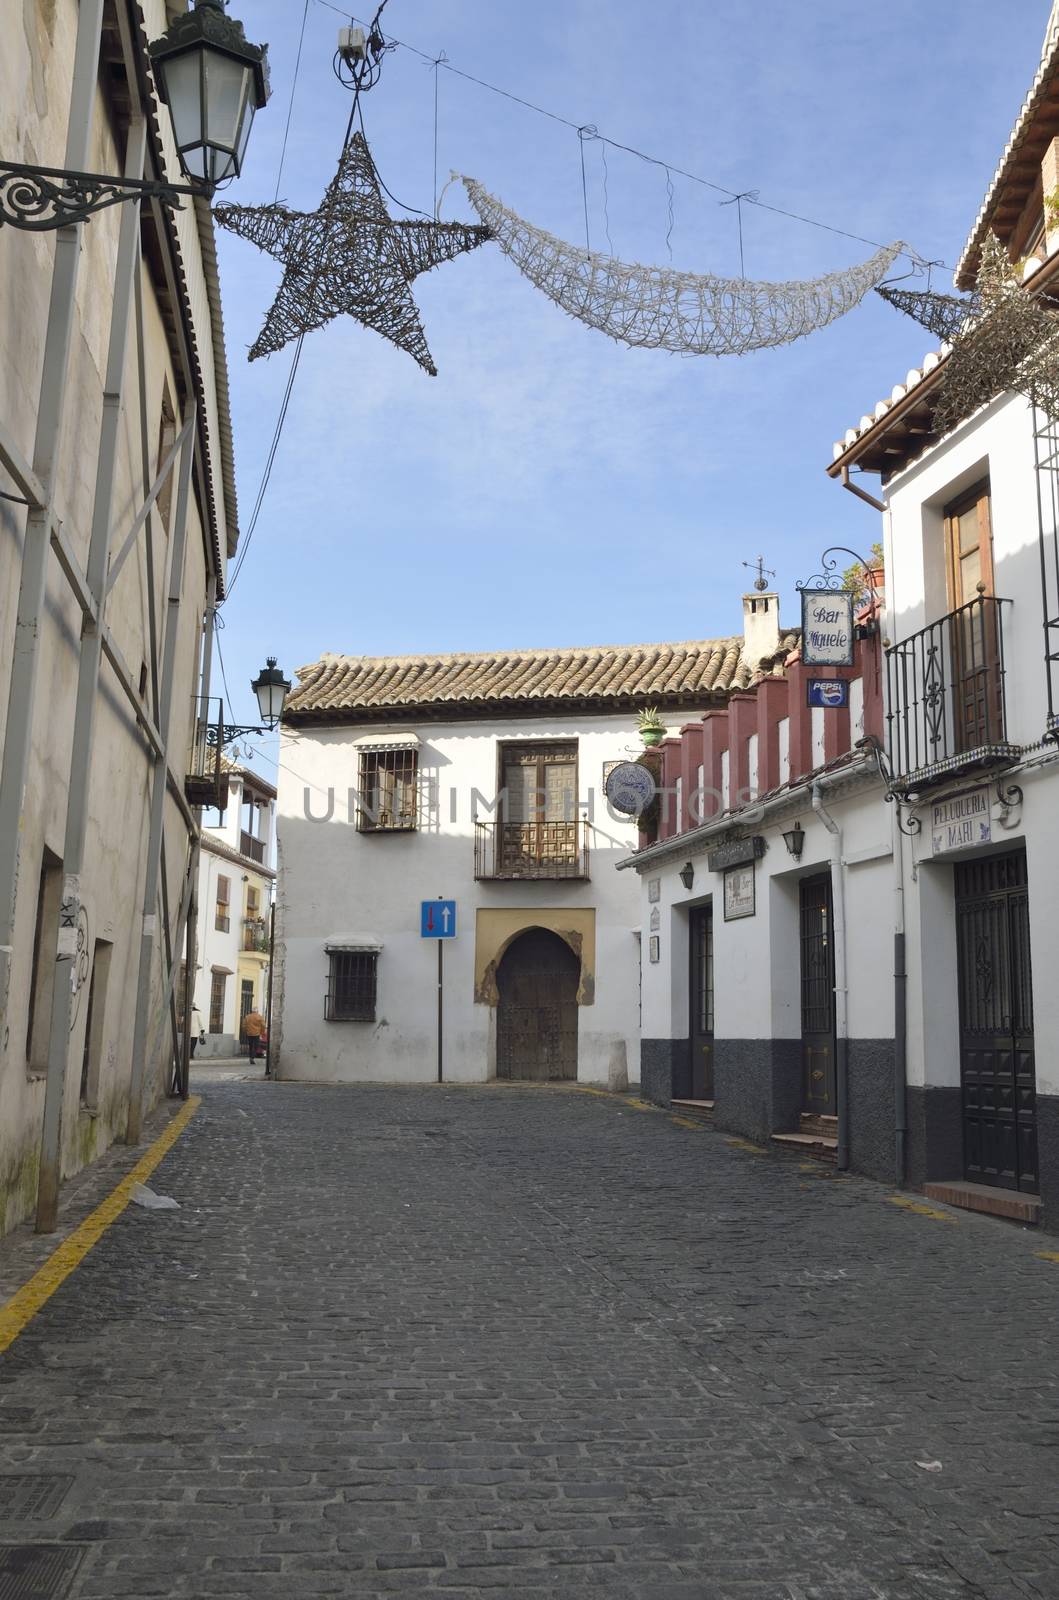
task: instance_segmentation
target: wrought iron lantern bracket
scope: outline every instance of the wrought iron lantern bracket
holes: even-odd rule
[[[163,204],[180,209],[180,196],[209,193],[205,186],[176,185],[159,180],[122,178],[0,161],[0,226],[8,225],[21,230],[36,232],[52,231],[86,221],[97,212],[128,201],[158,200]]]
[[[800,583],[795,586],[797,591],[821,589],[833,592],[841,592],[846,587],[843,581],[843,576],[838,570],[839,564],[836,556],[843,555],[850,556],[866,572],[872,570],[873,563],[848,547],[834,546],[824,551],[821,560],[821,572]]]
[[[263,737],[269,730],[259,725],[232,725],[224,724],[220,726],[210,724],[206,731],[206,743],[210,748],[222,747],[241,738],[251,736]]]

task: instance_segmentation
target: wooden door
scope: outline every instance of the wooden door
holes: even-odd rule
[[[497,971],[499,998],[497,1025],[497,1078],[542,1081],[572,1080],[577,1078],[578,990],[581,966],[567,943],[551,932],[535,928],[519,936],[505,952]]]
[[[964,1176],[990,1186],[1038,1192],[1034,1040],[1026,859],[1024,850],[958,864],[955,875],[959,994],[960,1057],[964,1148]]]
[[[692,909],[690,921],[690,944],[691,962],[690,985],[690,1099],[714,1100],[714,1006],[712,905]]]
[[[966,752],[1003,739],[1001,690],[1002,686],[999,635],[993,604],[994,586],[989,484],[984,482],[945,509],[945,530],[949,599],[953,617],[950,647],[952,679],[951,709],[955,752]]]
[[[836,1104],[835,1043],[835,971],[831,887],[829,874],[823,874],[802,880],[800,887],[801,1017],[803,1073],[803,1105],[806,1112],[834,1116]]]

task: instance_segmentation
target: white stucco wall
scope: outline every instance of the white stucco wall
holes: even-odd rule
[[[1036,746],[1044,733],[1047,707],[1036,478],[1029,403],[1022,396],[1002,395],[890,481],[886,493],[886,633],[895,643],[950,611],[945,572],[943,507],[988,476],[993,540],[994,593],[1011,603],[1003,608],[1007,737],[1022,746]],[[905,846],[905,883],[908,911],[908,1077],[911,1084],[960,1085],[957,967],[953,867],[967,852],[932,860],[926,831]],[[1059,1061],[1051,1044],[1059,1029],[1059,988],[1053,978],[1059,959],[1059,763],[1012,775],[1025,794],[1022,805],[1011,810],[993,806],[993,837],[986,853],[1025,845],[1027,856],[1038,1094],[1059,1094]],[[985,780],[971,776],[958,787],[969,788]],[[927,824],[928,808],[922,805],[916,814]]]
[[[756,868],[755,916],[724,922],[722,874],[708,871],[705,845],[685,839],[671,857],[644,866],[640,877],[643,950],[643,1038],[683,1039],[689,1036],[689,911],[713,901],[715,1038],[737,1040],[800,1038],[799,880],[831,869],[831,835],[812,812],[808,796],[796,815],[806,833],[802,858],[796,863],[786,849],[781,833],[792,826],[795,813],[780,821],[755,823],[750,830],[765,836],[768,848]],[[827,807],[842,829],[846,904],[850,1039],[879,1039],[893,1036],[893,873],[889,809],[883,804],[879,787],[842,798],[827,796]],[[652,910],[648,884],[659,880],[659,961],[648,960]],[[682,884],[678,871],[690,857],[696,873],[691,891]]]
[[[490,723],[420,723],[400,731],[420,739],[420,772],[439,787],[438,800],[416,833],[381,837],[359,834],[349,818],[347,791],[358,783],[357,739],[369,740],[384,730],[361,728],[283,730],[278,815],[280,885],[277,906],[277,981],[281,1075],[336,1081],[431,1081],[436,1071],[436,947],[419,934],[420,901],[441,896],[458,900],[460,932],[445,950],[445,1074],[454,1081],[482,1081],[490,1074],[496,1011],[474,999],[475,915],[476,908],[594,908],[596,955],[594,1003],[579,1006],[579,1079],[605,1084],[619,1061],[637,1081],[639,1054],[639,889],[634,875],[616,872],[613,866],[636,846],[636,831],[631,821],[610,819],[602,795],[603,764],[637,752],[634,719],[626,715],[537,717]],[[499,741],[577,739],[581,814],[593,820],[589,882],[474,882],[474,805],[483,821],[496,791]],[[327,936],[352,930],[372,934],[383,943],[378,968],[378,1022],[374,1025],[324,1022]],[[690,708],[682,720],[702,714]]]

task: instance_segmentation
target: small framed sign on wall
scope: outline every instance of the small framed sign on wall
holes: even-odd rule
[[[729,867],[724,874],[724,921],[735,920],[754,916],[756,911],[755,896],[755,867],[753,863]]]
[[[649,962],[653,964],[659,963],[660,959],[660,936],[656,934],[649,936]]]

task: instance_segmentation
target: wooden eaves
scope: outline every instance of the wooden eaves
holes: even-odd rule
[[[887,407],[871,423],[858,429],[856,437],[836,453],[826,469],[829,476],[840,480],[855,467],[863,472],[879,473],[883,483],[938,442],[940,437],[933,427],[933,410],[947,369],[948,346],[941,353],[928,358],[916,381],[909,386],[905,394],[890,402],[882,402]],[[1059,255],[1057,251],[1023,282],[1027,293],[1037,293],[1054,288],[1059,277]]]

